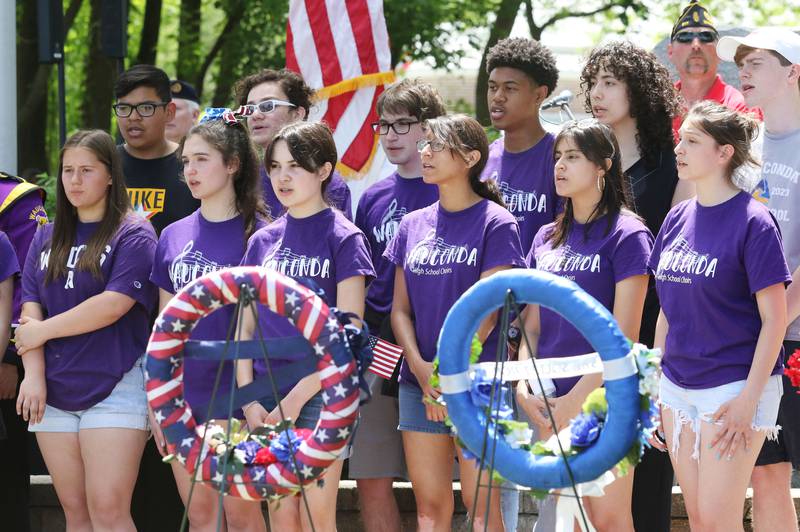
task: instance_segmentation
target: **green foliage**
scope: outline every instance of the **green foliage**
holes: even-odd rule
[[[414,59],[429,59],[435,67],[451,69],[457,67],[461,58],[467,53],[463,40],[453,39],[453,35],[462,36],[471,47],[478,49],[483,45],[480,30],[487,25],[487,16],[494,12],[500,4],[500,0],[443,0],[432,2],[428,0],[392,0],[384,2],[384,9],[390,41],[393,63]]]

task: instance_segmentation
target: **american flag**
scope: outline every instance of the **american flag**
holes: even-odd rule
[[[376,135],[369,124],[378,119],[375,109],[376,102],[385,85],[394,81],[389,42],[383,11],[383,0],[291,0],[289,4],[289,17],[287,29],[286,67],[301,74],[309,85],[316,90],[316,102],[310,113],[309,120],[322,120],[332,128],[339,155],[338,171],[346,177],[355,179],[363,176],[369,169],[378,144]]]
[[[374,336],[370,336],[369,345],[373,352],[373,361],[368,370],[385,379],[390,379],[399,360],[403,352],[402,347],[399,346]]]

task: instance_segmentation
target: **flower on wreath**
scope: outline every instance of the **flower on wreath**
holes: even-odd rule
[[[647,347],[640,344],[635,344],[632,349],[634,354],[639,374],[639,392],[641,396],[657,397],[659,389],[659,372],[661,357],[658,351],[648,349]]]
[[[789,358],[786,365],[787,366],[784,370],[784,374],[790,379],[792,386],[796,387],[800,387],[800,349],[796,349]],[[796,393],[800,394],[800,389]]]
[[[534,433],[525,422],[510,420],[498,420],[498,427],[504,439],[509,446],[516,449],[529,445]]]
[[[246,465],[250,465],[254,464],[259,450],[264,448],[258,441],[252,440],[246,440],[248,441],[241,442],[236,446],[233,452],[235,459],[241,463]]]
[[[254,458],[252,463],[256,465],[262,465],[264,466],[275,463],[278,461],[277,457],[273,454],[269,447],[262,447],[257,450]]]
[[[473,404],[482,408],[490,408],[490,417],[502,419],[509,419],[513,417],[513,410],[508,403],[509,388],[500,382],[496,381],[479,367],[475,371],[470,387],[470,397]],[[494,388],[494,397],[492,392]]]
[[[289,428],[279,432],[277,437],[270,441],[269,449],[279,462],[288,464],[292,462],[292,457],[304,440],[311,436],[312,431],[310,429],[294,428]]]
[[[572,448],[578,448],[582,449],[591,446],[599,437],[603,424],[601,419],[596,413],[581,413],[570,422],[570,444]]]

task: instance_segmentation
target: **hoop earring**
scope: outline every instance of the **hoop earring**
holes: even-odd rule
[[[597,187],[598,191],[602,194],[605,187],[605,180],[604,176],[598,176],[597,181]],[[601,179],[602,181],[602,186],[601,183]]]

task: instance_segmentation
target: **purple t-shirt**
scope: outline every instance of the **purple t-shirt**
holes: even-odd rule
[[[242,264],[268,267],[294,279],[310,279],[325,292],[326,303],[334,307],[337,300],[337,284],[351,277],[365,276],[368,283],[374,275],[369,253],[369,245],[363,233],[339,211],[328,208],[306,218],[298,219],[286,214],[252,235],[249,240]],[[259,324],[266,339],[302,335],[285,317],[276,315],[263,305],[259,305]],[[269,358],[271,367],[275,369],[295,358],[292,354],[278,355]],[[266,365],[263,360],[256,359],[253,364],[256,375],[265,375]],[[296,383],[279,383],[282,391],[290,388]]]
[[[150,313],[156,302],[156,289],[148,280],[157,240],[152,225],[131,214],[122,224],[108,244],[100,258],[102,278],[94,278],[90,272],[75,269],[77,262],[92,234],[97,230],[99,223],[77,223],[76,240],[67,260],[67,275],[45,283],[53,227],[52,223],[42,227],[36,234],[30,248],[23,272],[23,303],[32,302],[40,304],[45,319],[65,312],[94,296],[107,291],[117,292],[133,298],[136,302],[124,316],[112,324],[92,332],[48,341],[45,345],[47,403],[57,408],[70,411],[82,410],[93,406],[107,397],[122,377],[145,352],[150,332]]]
[[[366,303],[368,307],[381,314],[389,313],[392,305],[394,284],[395,265],[382,256],[387,245],[395,234],[403,217],[410,212],[429,206],[438,199],[438,187],[424,182],[422,178],[404,178],[395,173],[377,182],[367,189],[361,196],[356,213],[355,223],[366,235],[370,245],[372,261],[376,271],[376,277],[369,287]]]
[[[649,263],[649,269],[655,273],[658,296],[669,326],[662,366],[664,374],[674,383],[685,388],[704,389],[747,379],[762,325],[755,296],[756,292],[772,285],[791,281],[778,230],[766,207],[743,191],[732,198],[718,205],[706,207],[691,199],[678,204],[669,212],[656,239]],[[775,353],[774,375],[780,372],[779,353]]]
[[[0,282],[4,281],[9,278],[20,272],[19,263],[13,246],[7,236],[4,232],[0,232]]]
[[[348,220],[352,220],[351,194],[348,185],[338,172],[334,171],[325,190],[325,196],[330,206],[342,212]],[[274,220],[282,215],[285,210],[275,193],[266,169],[262,166],[260,170],[264,196],[264,200],[270,215]]]
[[[492,179],[496,180],[508,210],[514,215],[519,225],[521,243],[525,251],[529,250],[534,237],[541,226],[551,222],[555,219],[558,200],[555,189],[553,153],[555,138],[552,134],[547,133],[538,143],[529,149],[518,153],[512,153],[505,150],[503,138],[498,139],[490,145],[487,163],[482,175],[482,179]]]
[[[536,235],[527,259],[530,267],[549,272],[573,281],[612,312],[614,307],[616,283],[635,275],[644,275],[648,273],[647,263],[653,246],[653,236],[641,220],[628,212],[617,215],[608,233],[608,216],[603,216],[589,224],[573,223],[566,241],[554,250],[548,237],[556,227],[554,223],[542,227]],[[576,328],[558,314],[544,307],[540,307],[540,336],[538,342],[537,358],[545,358],[573,356],[594,352],[592,346]],[[581,377],[554,380],[557,396],[562,396],[571,390]]]
[[[427,207],[408,214],[401,222],[397,233],[386,249],[384,256],[395,265],[402,268],[415,325],[416,340],[423,360],[430,362],[436,357],[439,333],[448,312],[457,299],[468,289],[479,280],[482,273],[500,266],[524,267],[524,262],[517,223],[509,212],[492,201],[483,199],[473,206],[457,212],[448,212],[437,202]],[[495,360],[498,333],[496,328],[485,341],[481,361]],[[400,381],[419,386],[405,360],[401,368]]]
[[[243,257],[246,245],[242,215],[223,222],[211,222],[205,219],[199,209],[189,216],[171,224],[162,231],[155,254],[150,280],[161,289],[174,294],[198,278],[215,271],[239,265]],[[189,403],[196,406],[210,401],[219,363],[215,361],[186,359],[184,367],[185,395]],[[189,337],[194,340],[224,340],[235,313],[235,305],[227,305],[199,321]],[[217,397],[221,397],[230,391],[233,364],[229,361],[224,364]],[[257,229],[266,225],[262,219],[255,224]]]

